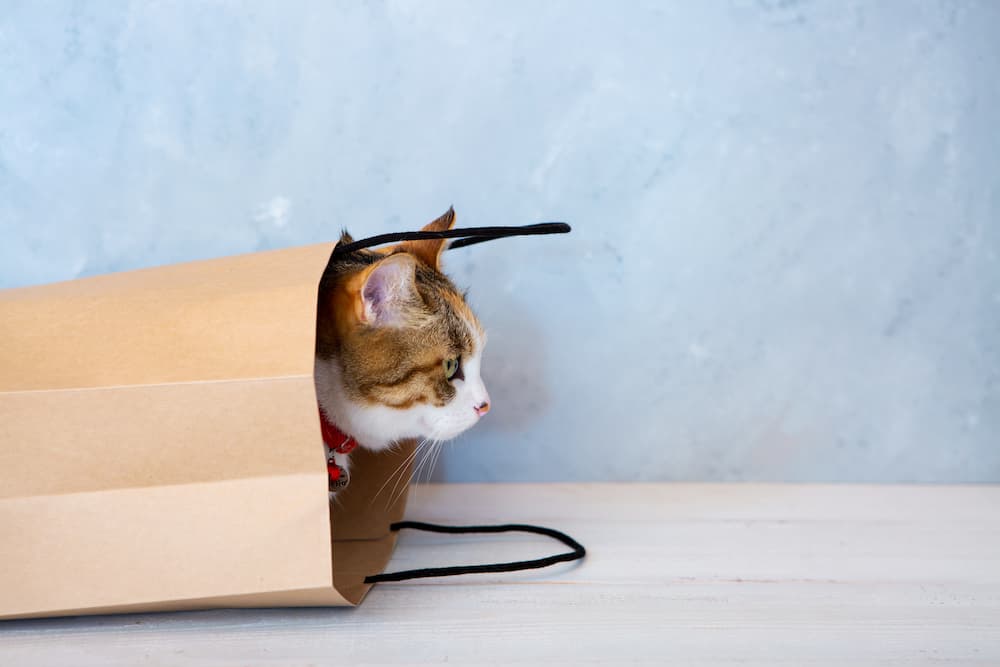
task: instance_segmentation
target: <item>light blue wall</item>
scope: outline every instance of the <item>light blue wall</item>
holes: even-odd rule
[[[6,2],[0,3],[0,286],[14,286],[171,262],[333,239],[345,224],[357,235],[417,227],[454,204],[462,224],[511,224],[563,218],[576,226],[570,238],[506,241],[453,253],[449,264],[491,332],[486,371],[496,411],[446,452],[436,476],[450,480],[679,479],[863,480],[1000,480],[1000,2],[750,0],[663,2]]]

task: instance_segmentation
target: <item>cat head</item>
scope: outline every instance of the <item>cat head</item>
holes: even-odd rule
[[[452,439],[476,423],[489,409],[489,396],[479,373],[486,334],[464,297],[441,271],[440,261],[445,240],[408,241],[383,251],[359,250],[330,262],[321,282],[317,326],[316,385],[319,402],[327,416],[362,445],[378,450],[405,438]],[[423,228],[426,232],[453,228],[456,219],[452,209]],[[339,243],[352,242],[346,230]]]

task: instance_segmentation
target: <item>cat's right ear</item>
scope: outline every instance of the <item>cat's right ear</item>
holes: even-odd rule
[[[361,323],[373,326],[399,326],[405,323],[419,298],[415,286],[416,259],[406,253],[397,253],[380,260],[369,268],[358,296],[356,312]]]
[[[446,239],[434,239],[430,240],[408,241],[403,243],[400,247],[417,258],[428,266],[438,271],[441,271],[440,258],[446,244]],[[429,232],[436,232],[454,229],[456,218],[453,206],[448,211],[438,218],[424,226],[420,231]]]

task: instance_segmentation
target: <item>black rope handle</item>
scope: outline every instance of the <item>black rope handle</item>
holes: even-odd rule
[[[420,240],[431,240],[455,238],[461,239],[450,244],[448,249],[454,249],[487,241],[508,237],[567,233],[571,231],[571,226],[564,222],[547,222],[520,226],[494,226],[461,228],[438,231],[421,231],[388,233],[374,236],[338,246],[333,251],[334,257],[359,250],[387,243]]]
[[[573,538],[562,532],[551,528],[522,524],[512,524],[469,526],[450,526],[413,521],[402,521],[391,524],[390,530],[395,531],[406,528],[431,532],[453,534],[521,532],[537,534],[553,538],[571,548],[572,551],[532,560],[490,564],[426,568],[407,570],[370,575],[365,578],[364,583],[370,584],[431,577],[451,576],[474,573],[499,573],[542,568],[561,562],[575,561],[584,558],[586,554],[585,548]]]

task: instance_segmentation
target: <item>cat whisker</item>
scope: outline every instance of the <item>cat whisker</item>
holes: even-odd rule
[[[406,471],[401,468],[400,474],[396,476],[396,480],[389,495],[389,500],[385,508],[388,509],[396,502],[397,498],[396,489],[405,477],[407,481],[403,483],[402,489],[405,490],[413,474],[413,466],[411,466],[409,476],[407,476]],[[428,439],[424,439],[415,447],[413,452],[407,459],[407,463],[411,463],[422,452],[426,455],[426,447],[428,443]]]
[[[422,444],[427,443],[431,444],[425,451],[419,462],[411,471],[409,478],[400,488],[397,495],[394,485],[393,493],[393,497],[388,506],[391,506],[401,498],[423,465],[427,462],[434,450],[435,441],[429,441],[425,439]]]
[[[431,476],[434,472],[434,458],[437,453],[437,449],[439,445],[438,441],[436,440],[431,443],[430,452],[427,456],[427,464],[421,472],[424,474],[425,479],[421,482],[420,477],[417,477],[417,484],[426,484],[431,481]]]
[[[428,440],[428,445],[418,465],[414,470],[406,486],[410,486],[415,480],[419,485],[420,476],[426,468],[433,454],[436,441],[432,440]],[[403,487],[397,497],[401,497],[406,487]]]
[[[414,458],[421,448],[427,441],[423,439],[394,471],[387,477],[385,481],[372,498],[370,502],[370,506],[374,502],[392,479],[402,472],[406,465]]]
[[[412,483],[413,479],[415,478],[419,480],[419,476],[423,466],[425,463],[430,450],[432,446],[432,443],[428,442],[428,446],[424,450],[423,454],[414,466],[411,471],[410,477],[404,485],[403,490]]]
[[[411,471],[410,478],[407,483],[412,482],[414,478],[419,479],[419,475],[433,445],[433,443],[427,440],[428,444],[424,450],[422,456],[419,458]]]
[[[424,483],[429,480],[429,475],[433,468],[433,461],[436,448],[438,444],[437,441],[432,441],[429,448],[430,450],[428,455],[424,461],[424,466],[419,471],[419,473],[416,478],[417,485],[421,483],[421,475],[426,472],[427,474],[427,479]]]

